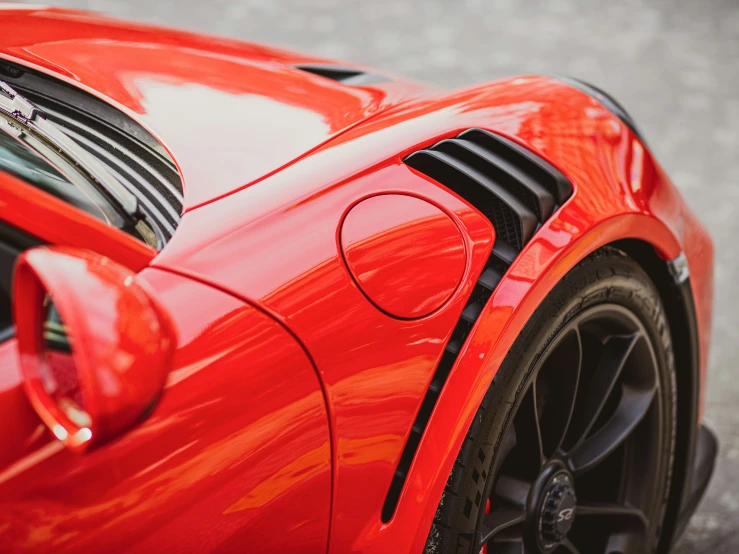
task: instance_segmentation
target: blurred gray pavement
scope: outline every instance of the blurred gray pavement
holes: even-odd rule
[[[739,354],[739,335],[736,329],[739,318],[739,117],[739,2],[732,0],[705,0],[693,2],[681,0],[549,0],[386,0],[251,0],[245,1],[203,0],[50,0],[54,4],[99,11],[125,18],[256,41],[361,63],[451,88],[517,73],[565,74],[582,78],[610,92],[633,114],[658,158],[712,232],[717,252],[715,319],[706,418],[721,438],[720,460],[710,490],[675,553],[739,554],[739,381],[735,367]]]

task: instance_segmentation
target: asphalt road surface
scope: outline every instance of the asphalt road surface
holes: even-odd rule
[[[65,0],[50,3],[105,12],[120,17],[288,47],[327,57],[351,60],[451,88],[518,73],[562,74],[580,77],[612,93],[635,117],[660,161],[713,234],[717,253],[715,318],[705,418],[717,432],[722,443],[717,470],[708,493],[675,552],[679,554],[697,553],[732,554],[739,552],[739,386],[735,366],[739,353],[736,327],[739,304],[739,202],[739,66],[739,4],[733,0],[628,0],[614,1],[530,0],[384,0],[252,0],[239,2],[216,0]]]

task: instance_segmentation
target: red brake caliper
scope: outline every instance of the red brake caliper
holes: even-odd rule
[[[490,513],[491,505],[490,499],[488,499],[486,503],[485,511],[485,515],[486,514]],[[481,549],[480,554],[488,554],[488,549],[487,545],[483,545]]]

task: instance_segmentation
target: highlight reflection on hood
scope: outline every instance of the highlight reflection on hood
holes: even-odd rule
[[[232,190],[276,169],[325,140],[332,130],[319,113],[262,96],[251,94],[236,95],[198,84],[172,84],[152,79],[136,79],[136,86],[143,96],[142,103],[147,113],[147,121],[156,133],[166,138],[165,142],[172,151],[185,178],[185,195],[188,205],[192,206]],[[187,186],[191,183],[209,183],[208,188]],[[213,180],[214,168],[217,168],[218,178]]]

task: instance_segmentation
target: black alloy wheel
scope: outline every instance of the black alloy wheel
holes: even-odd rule
[[[561,330],[537,367],[506,434],[498,456],[491,488],[489,513],[480,512],[480,544],[491,545],[492,552],[523,553],[528,545],[528,551],[546,553],[559,551],[573,554],[595,552],[646,552],[648,521],[645,512],[644,483],[659,456],[660,439],[663,431],[655,354],[642,325],[631,312],[615,304],[601,304],[585,311]]]
[[[638,265],[618,251],[607,248],[579,264],[550,295],[516,342],[489,391],[452,472],[427,545],[427,552],[485,552],[492,554],[644,554],[656,549],[668,492],[674,445],[674,368],[669,333],[656,290]]]

